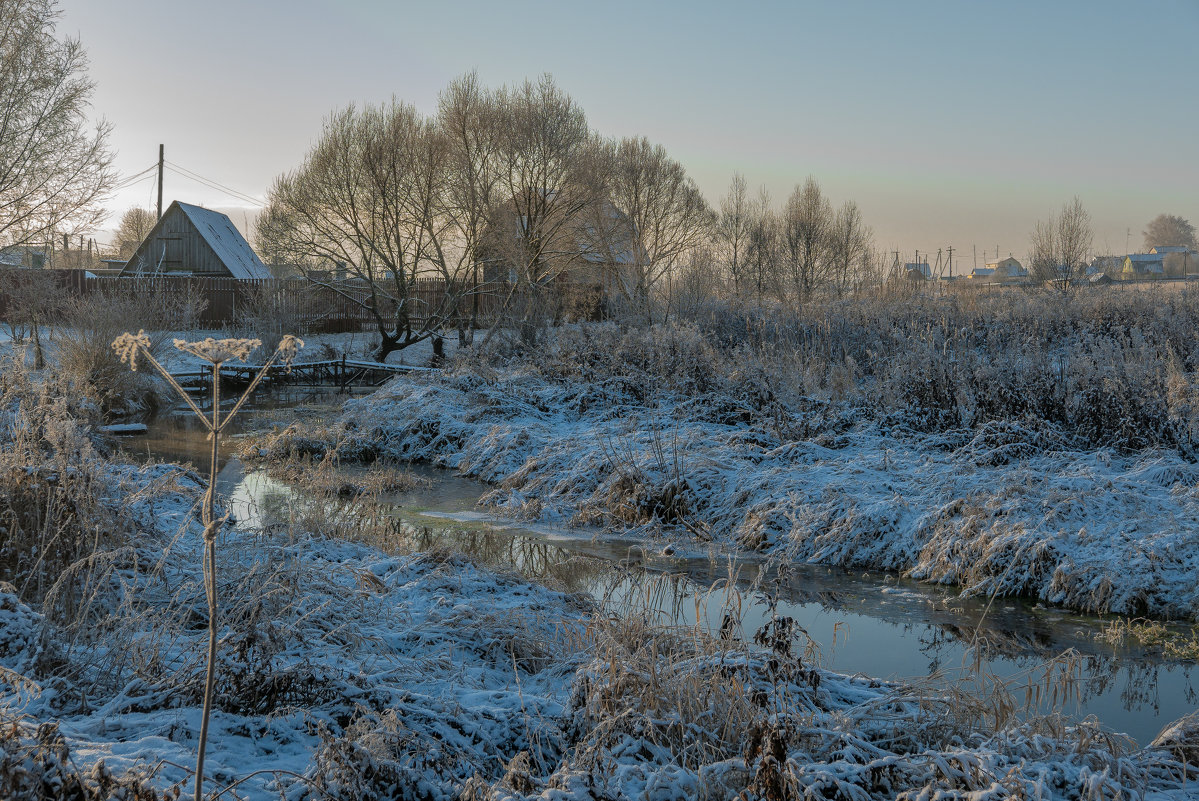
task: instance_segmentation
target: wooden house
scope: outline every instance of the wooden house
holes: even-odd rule
[[[120,272],[122,276],[185,275],[230,278],[243,280],[272,278],[271,274],[227,216],[218,212],[174,200]]]
[[[1017,281],[1028,278],[1028,271],[1022,266],[1020,262],[1010,255],[1002,259],[997,258],[986,262],[986,269],[992,270],[990,280],[1000,282]]]
[[[1162,254],[1130,254],[1125,257],[1121,274],[1122,279],[1149,278],[1160,278],[1164,276],[1164,267]]]

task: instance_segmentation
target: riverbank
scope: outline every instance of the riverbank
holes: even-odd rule
[[[1053,797],[1187,797],[1199,774],[1183,762],[1192,734],[1141,749],[1093,722],[1073,723],[1056,715],[1021,717],[1020,685],[904,686],[822,670],[803,652],[804,638],[789,618],[775,617],[754,632],[652,624],[634,608],[619,618],[600,613],[588,600],[486,569],[452,552],[392,553],[307,530],[299,517],[288,531],[228,530],[221,537],[218,570],[223,626],[208,758],[211,788],[233,786],[236,797],[306,799],[602,798],[783,798],[819,793],[861,798],[920,797],[921,791]],[[107,798],[154,798],[188,782],[202,695],[204,627],[198,528],[187,511],[196,491],[184,481],[174,489],[136,502],[153,504],[161,536],[144,540],[118,572],[101,626],[64,642],[37,610],[8,593],[0,595],[5,624],[3,665],[26,676],[0,695],[0,794],[13,799],[56,797],[35,789],[76,781]],[[1033,684],[1051,693],[1059,677],[1052,670]],[[37,641],[49,649],[28,659]]]
[[[1193,620],[1199,612],[1199,468],[1176,448],[1153,446],[1132,450],[1094,446],[1044,420],[996,420],[971,428],[919,430],[902,415],[870,414],[854,403],[780,393],[760,362],[729,363],[689,329],[625,334],[603,327],[569,334],[556,350],[496,368],[477,358],[437,375],[399,379],[367,398],[352,401],[336,424],[322,430],[292,430],[263,445],[266,456],[335,450],[340,458],[424,460],[495,484],[485,503],[511,516],[605,526],[636,536],[683,541],[711,541],[800,561],[899,572],[930,582],[960,585],[967,594],[1019,595],[1081,611]],[[642,364],[599,357],[612,353],[645,353]],[[590,358],[566,375],[559,368],[582,351]]]

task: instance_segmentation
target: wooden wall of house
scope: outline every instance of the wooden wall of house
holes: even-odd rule
[[[187,272],[199,275],[228,276],[228,271],[186,215],[179,208],[171,207],[164,214],[161,227],[139,248],[139,255],[142,260],[141,272],[146,275],[152,275],[156,273]],[[137,265],[131,264],[131,269],[137,269]],[[162,257],[161,268],[158,264]]]

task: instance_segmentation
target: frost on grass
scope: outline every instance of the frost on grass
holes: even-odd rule
[[[337,426],[321,432],[292,430],[263,445],[265,456],[334,453],[341,458],[425,460],[496,484],[485,502],[510,515],[621,528],[629,533],[716,542],[812,562],[902,571],[926,581],[957,584],[972,594],[1020,594],[1082,610],[1183,618],[1199,616],[1199,471],[1178,439],[1181,423],[1106,425],[1108,398],[1100,410],[1082,406],[1069,425],[1029,414],[1030,397],[1012,401],[1020,414],[963,425],[964,409],[930,418],[928,403],[887,410],[791,388],[768,359],[756,352],[718,353],[692,328],[623,333],[602,327],[560,332],[551,352],[496,368],[483,357],[439,376],[399,378],[372,396],[351,402]],[[995,414],[996,402],[978,388],[970,402],[973,416]],[[1080,358],[1079,395],[1093,385],[1094,362]],[[1041,410],[1050,417],[1081,401],[1070,395]],[[879,378],[854,392],[881,393]]]

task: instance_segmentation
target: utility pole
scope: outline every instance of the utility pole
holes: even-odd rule
[[[158,168],[157,199],[157,220],[161,220],[162,214],[163,188],[164,154],[164,145],[160,143],[159,149]]]
[[[954,247],[949,245],[947,249],[948,259],[948,266],[949,278],[952,279],[953,277],[953,260]]]

